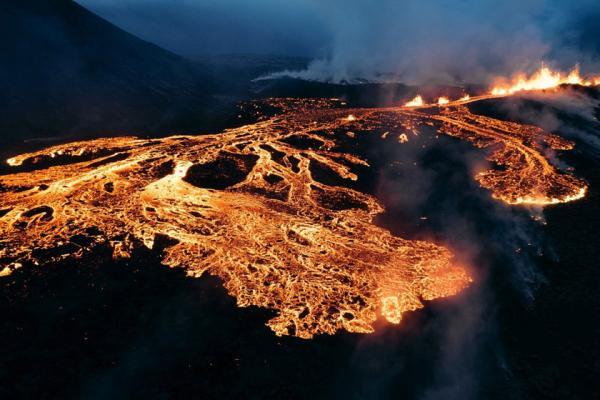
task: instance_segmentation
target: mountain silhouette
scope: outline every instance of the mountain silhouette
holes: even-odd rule
[[[0,53],[2,57],[0,68],[0,103],[3,109],[0,115],[0,143],[11,143],[26,138],[70,137],[83,134],[93,136],[124,133],[135,134],[153,134],[167,130],[181,130],[197,128],[208,105],[214,105],[210,80],[200,66],[132,35],[106,21],[71,0],[4,0],[0,7]]]

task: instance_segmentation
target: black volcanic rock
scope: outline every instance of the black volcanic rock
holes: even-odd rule
[[[140,39],[120,29],[69,0],[4,0],[0,6],[0,53],[2,57],[0,68],[0,143],[7,143],[28,137],[70,136],[83,132],[87,134],[101,134],[155,132],[159,130],[192,129],[202,117],[200,112],[210,101],[211,86],[200,67],[178,56]]]

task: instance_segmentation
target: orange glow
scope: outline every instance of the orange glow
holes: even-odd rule
[[[6,160],[6,163],[11,166],[18,166],[20,164],[17,158],[10,158]]]
[[[257,306],[275,311],[275,316],[266,324],[278,335],[293,335],[304,338],[341,331],[370,333],[378,316],[392,323],[400,323],[403,313],[424,307],[423,301],[455,295],[472,281],[464,266],[458,264],[449,248],[426,241],[404,239],[375,224],[373,219],[385,209],[376,197],[345,187],[343,181],[362,179],[354,171],[370,164],[353,154],[338,152],[340,145],[372,133],[382,138],[393,136],[400,144],[408,141],[407,132],[417,134],[424,125],[487,151],[489,162],[499,167],[479,172],[474,178],[498,200],[511,205],[525,204],[542,206],[576,200],[586,195],[587,184],[570,173],[559,170],[548,161],[547,153],[571,150],[574,144],[536,127],[484,117],[455,102],[423,111],[405,107],[342,110],[338,100],[312,99],[271,99],[249,103],[259,122],[211,135],[165,137],[151,140],[126,137],[71,143],[9,158],[8,165],[33,167],[31,171],[0,175],[0,276],[8,275],[17,268],[45,265],[58,260],[79,258],[97,246],[110,246],[116,259],[129,258],[137,245],[157,250],[165,266],[184,268],[192,278],[208,273],[218,276],[240,307]],[[313,172],[317,166],[342,181],[338,186],[321,182]],[[261,114],[261,105],[281,110],[273,119]],[[416,97],[416,106],[423,105],[422,97]]]
[[[382,314],[387,321],[395,324],[399,324],[401,320],[401,312],[402,310],[400,306],[399,301],[397,296],[390,296],[382,298]]]
[[[452,253],[445,247],[425,241],[403,239],[376,225],[372,220],[385,209],[375,197],[345,187],[324,184],[312,176],[313,167],[325,168],[341,180],[358,180],[354,166],[368,167],[367,162],[353,155],[334,151],[338,142],[356,140],[345,133],[351,128],[358,136],[377,129],[385,112],[392,118],[402,118],[396,111],[351,110],[355,119],[349,122],[347,110],[331,108],[339,103],[328,100],[271,100],[265,102],[283,111],[274,118],[261,118],[259,122],[212,135],[176,136],[159,139],[114,138],[66,144],[13,158],[13,165],[39,165],[32,171],[0,176],[0,216],[0,271],[7,276],[18,263],[30,267],[68,258],[78,258],[100,245],[111,246],[115,259],[130,258],[136,245],[158,250],[164,265],[184,268],[192,278],[208,273],[220,277],[225,287],[241,307],[256,306],[274,310],[275,316],[267,324],[277,334],[309,338],[317,334],[332,334],[339,330],[364,333],[373,331],[373,322],[379,317],[398,322],[402,313],[423,307],[422,301],[453,295],[472,282],[464,267],[456,264]],[[69,245],[74,237],[86,239],[78,245]],[[392,307],[385,298],[403,299]],[[73,163],[63,166],[59,154]],[[294,147],[296,142],[306,142],[307,146]]]
[[[405,107],[416,107],[423,106],[424,104],[424,102],[422,96],[418,95],[415,98],[410,101],[406,103],[405,102]]]
[[[438,100],[438,105],[445,105],[449,103],[451,101],[446,97],[439,97]]]
[[[585,196],[587,189],[585,182],[569,174],[558,171],[543,155],[548,151],[561,151],[573,149],[574,144],[558,136],[548,133],[537,127],[498,120],[473,114],[464,105],[449,109],[445,109],[437,119],[442,122],[441,131],[449,135],[469,141],[476,147],[493,149],[488,160],[503,168],[489,170],[478,173],[475,178],[483,187],[492,191],[493,197],[511,205],[532,205],[543,206],[574,201]]]
[[[496,83],[490,91],[492,95],[502,96],[516,93],[522,91],[539,90],[552,89],[564,84],[571,84],[587,86],[600,84],[600,76],[588,78],[583,78],[580,74],[577,66],[572,69],[569,73],[565,74],[559,71],[555,71],[542,64],[539,70],[528,76],[526,74],[520,73],[511,79],[497,79]]]

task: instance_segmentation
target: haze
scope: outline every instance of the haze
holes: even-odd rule
[[[294,74],[302,78],[329,81],[350,81],[360,78],[411,81],[484,81],[492,75],[536,68],[543,59],[561,69],[580,63],[583,70],[596,69],[599,49],[593,41],[599,30],[594,22],[600,14],[600,3],[592,0],[579,0],[570,2],[533,0],[497,2],[486,0],[434,1],[424,2],[413,0],[402,1],[384,0],[371,1],[351,0],[341,1],[291,0],[284,2],[269,0],[244,1],[240,0],[119,0],[80,0],[81,4],[128,31],[179,54],[187,55],[243,53],[305,56],[314,60],[308,70]]]

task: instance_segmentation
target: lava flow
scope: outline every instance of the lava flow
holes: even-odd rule
[[[568,150],[573,144],[535,127],[500,121],[470,113],[466,107],[450,102],[428,108],[406,107],[371,109],[341,109],[335,100],[269,100],[266,105],[282,110],[279,115],[214,135],[169,137],[161,139],[114,138],[67,144],[11,158],[7,164],[25,170],[0,177],[0,267],[4,275],[23,265],[41,265],[65,258],[78,258],[99,244],[110,245],[115,258],[130,257],[136,242],[161,251],[164,265],[185,268],[191,277],[209,273],[220,277],[229,293],[236,297],[239,306],[259,306],[276,311],[277,315],[267,323],[278,336],[288,334],[306,338],[343,329],[352,332],[371,332],[378,315],[398,324],[404,312],[423,307],[422,301],[454,295],[472,280],[448,249],[433,243],[399,238],[373,223],[373,217],[384,209],[375,197],[344,187],[321,182],[313,174],[318,167],[347,180],[356,180],[355,166],[368,166],[367,160],[339,151],[339,143],[385,130],[383,137],[394,135],[403,143],[422,125],[433,125],[439,131],[491,151],[488,159],[499,167],[478,174],[475,178],[497,198],[510,204],[525,203],[546,204],[569,201],[585,195],[586,185],[579,179],[556,169],[542,156],[547,149]],[[260,103],[253,104],[260,111]]]
[[[509,122],[473,114],[463,104],[450,107],[441,107],[437,115],[416,110],[404,111],[405,121],[413,120],[412,124],[437,123],[439,132],[470,142],[476,147],[490,149],[488,160],[498,167],[478,173],[474,178],[485,188],[491,190],[493,197],[511,205],[524,204],[542,206],[572,201],[585,197],[587,186],[584,181],[570,174],[560,172],[542,155],[546,151],[572,150],[574,144],[556,135],[547,133],[538,127]]]

